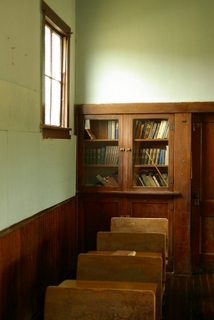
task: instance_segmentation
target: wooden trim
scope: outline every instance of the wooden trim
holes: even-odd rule
[[[59,139],[71,139],[70,131],[73,129],[69,128],[64,128],[55,126],[51,126],[43,125],[41,126],[42,128],[43,138],[46,139],[50,138]]]
[[[65,35],[69,36],[71,33],[71,28],[55,13],[43,0],[42,5],[42,10],[44,14],[50,23],[53,21],[55,22],[54,27],[56,27],[55,24],[59,27],[60,31],[61,32],[65,33]]]
[[[75,106],[76,112],[78,114],[134,114],[163,113],[195,113],[199,112],[201,113],[210,112],[214,112],[214,102],[180,102],[152,103],[124,103],[118,104],[120,103],[112,104],[80,104]]]
[[[74,32],[71,32],[71,28],[48,6],[44,1],[42,1],[41,10],[43,14],[43,28],[42,37],[44,40],[44,27],[46,22],[47,22],[62,35],[67,38],[68,44],[68,50],[67,54],[68,54],[67,76],[67,103],[66,107],[67,115],[66,123],[67,127],[65,128],[59,125],[60,126],[45,125],[45,87],[44,78],[45,80],[44,59],[44,44],[42,48],[43,57],[42,62],[42,117],[43,125],[41,125],[43,137],[45,139],[49,138],[56,139],[70,139],[70,130],[69,125],[70,103],[70,94],[69,90],[70,82],[70,35]],[[60,112],[62,115],[62,110]]]
[[[53,211],[71,201],[72,198],[57,204],[48,208],[34,215],[19,222],[11,226],[0,231],[0,238],[7,235],[8,234],[22,228],[26,225],[34,221],[34,220],[39,218],[48,213]]]
[[[103,194],[103,193],[110,196],[115,195],[119,195],[124,196],[131,195],[131,196],[135,195],[139,197],[140,194],[140,197],[145,195],[146,196],[160,196],[179,196],[182,194],[178,191],[162,191],[157,190],[145,191],[142,193],[131,191],[109,191],[105,188],[102,189],[104,190],[100,190],[95,187],[94,190],[91,186],[87,188],[86,186],[84,189],[84,191],[78,191],[78,194]]]

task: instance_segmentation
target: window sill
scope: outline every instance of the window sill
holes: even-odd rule
[[[41,125],[43,137],[43,139],[71,139],[70,131],[73,130],[70,128],[65,128],[56,126],[42,125]]]

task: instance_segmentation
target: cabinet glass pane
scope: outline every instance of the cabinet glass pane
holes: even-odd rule
[[[85,119],[84,140],[83,156],[84,164],[84,186],[110,187],[111,188],[115,187],[118,188],[118,176],[119,154],[118,140],[119,138],[119,121],[116,119]]]
[[[154,188],[168,187],[168,174],[169,152],[169,142],[168,138],[169,128],[169,119],[165,118],[156,118],[154,119],[133,119],[133,124],[133,186]]]

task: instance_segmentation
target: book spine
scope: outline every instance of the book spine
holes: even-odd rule
[[[117,120],[115,127],[115,139],[119,139],[119,124]]]

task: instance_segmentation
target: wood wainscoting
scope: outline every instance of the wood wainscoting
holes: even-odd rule
[[[19,320],[42,319],[42,313],[46,287],[51,284],[57,285],[66,278],[71,277],[76,268],[77,246],[77,221],[76,198],[74,197],[49,209],[39,213],[28,219],[0,232],[0,312],[0,319],[9,320]]]

